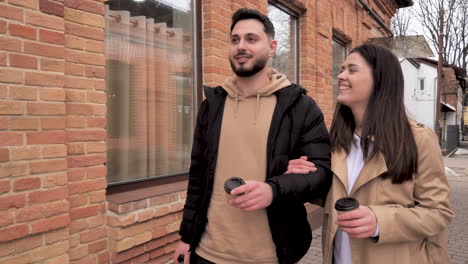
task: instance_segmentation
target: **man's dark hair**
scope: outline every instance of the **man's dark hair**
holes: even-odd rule
[[[241,20],[253,19],[257,20],[263,24],[264,28],[264,32],[272,39],[274,39],[275,33],[274,27],[272,23],[269,18],[258,11],[253,9],[244,8],[240,8],[242,9],[239,9],[233,14],[232,18],[232,22],[230,31],[232,32],[233,29],[236,24]]]

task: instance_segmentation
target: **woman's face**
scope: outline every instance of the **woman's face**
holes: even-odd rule
[[[346,59],[341,69],[341,72],[338,76],[339,93],[338,93],[336,101],[353,109],[359,109],[365,110],[372,92],[373,86],[373,82],[372,69],[361,55],[357,52],[352,52]]]

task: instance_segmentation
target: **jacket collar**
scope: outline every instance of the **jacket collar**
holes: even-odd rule
[[[358,191],[358,189],[367,183],[385,173],[388,169],[384,158],[380,150],[371,160],[367,160],[364,165],[360,172],[351,192],[349,192],[349,195],[352,196]],[[334,151],[332,155],[332,171],[337,177],[343,185],[348,193],[348,178],[347,157],[347,153],[343,150],[338,151]]]

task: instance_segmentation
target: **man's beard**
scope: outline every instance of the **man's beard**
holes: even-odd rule
[[[245,65],[241,65],[236,68],[235,64],[234,59],[230,59],[230,64],[233,71],[237,76],[242,77],[250,77],[254,75],[263,69],[264,69],[268,61],[269,57],[267,56],[263,56],[258,58],[258,59],[254,61],[252,66],[250,69],[245,67]],[[237,56],[241,54],[237,54],[236,56]]]

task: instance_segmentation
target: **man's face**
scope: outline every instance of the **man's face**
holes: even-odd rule
[[[254,75],[265,68],[271,56],[273,56],[276,49],[276,41],[269,38],[265,32],[263,24],[257,20],[253,19],[247,19],[238,21],[231,32],[231,46],[229,52],[229,58],[232,69],[237,76],[242,77],[249,77]]]

